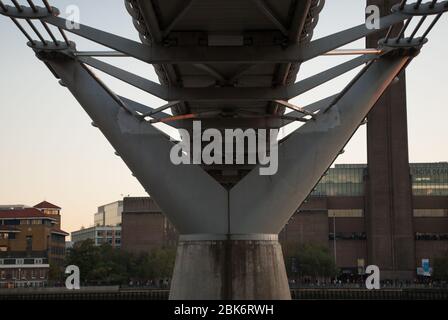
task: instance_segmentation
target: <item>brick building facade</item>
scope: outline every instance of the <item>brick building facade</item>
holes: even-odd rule
[[[50,269],[50,265],[61,266],[65,255],[65,237],[69,234],[61,229],[61,225],[60,208],[48,202],[44,201],[33,207],[17,206],[0,208],[0,287],[18,287],[29,286],[38,287],[46,285]]]

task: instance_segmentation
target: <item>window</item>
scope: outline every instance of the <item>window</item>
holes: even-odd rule
[[[34,264],[43,264],[43,259],[41,258],[38,258],[34,259]]]
[[[20,220],[15,220],[15,219],[13,220],[4,220],[4,225],[18,225],[20,224]]]
[[[446,162],[444,163],[432,163],[412,164],[410,165],[412,178],[412,187],[414,195],[435,195],[444,196],[448,195],[448,163]]]
[[[7,233],[0,233],[0,240],[4,240],[9,239],[9,234]]]
[[[43,279],[45,278],[45,271],[46,270],[42,269],[40,271],[40,278]]]
[[[18,259],[16,259],[16,265],[23,265],[24,263],[24,259],[20,258]]]
[[[414,217],[444,217],[448,216],[448,209],[414,209],[413,211]]]
[[[99,231],[97,231],[97,237],[104,237],[105,235],[105,231],[103,230]]]
[[[366,169],[366,165],[358,165],[354,164],[348,165],[337,164],[334,168],[330,168],[321,179],[321,180],[311,194],[314,196],[362,196],[364,193],[364,178]]]
[[[3,271],[0,271],[0,279],[5,280],[6,279],[6,275],[5,271],[1,270]]]
[[[432,241],[444,240],[448,240],[448,233],[416,233],[415,235],[415,239],[417,240]]]
[[[366,233],[362,232],[350,232],[346,233],[342,232],[336,232],[336,240],[367,240]],[[335,236],[334,233],[329,233],[329,240],[335,240]]]
[[[65,237],[61,235],[57,234],[52,234],[51,237],[51,241],[57,243],[64,243],[65,245]]]
[[[328,210],[328,215],[330,218],[333,217],[363,217],[363,209],[336,209],[334,210]]]
[[[32,251],[32,240],[33,240],[32,236],[26,236],[26,250],[28,251]]]

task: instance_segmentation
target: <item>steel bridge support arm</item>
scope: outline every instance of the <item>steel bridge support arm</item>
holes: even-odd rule
[[[48,59],[44,60],[63,82],[78,101],[147,191],[153,196],[163,211],[177,228],[180,233],[214,233],[223,234],[227,233],[227,191],[202,169],[196,165],[174,165],[170,159],[170,151],[173,144],[168,137],[145,121],[140,120],[132,114],[126,111],[117,101],[118,97],[114,96],[96,76],[83,64],[65,55],[56,59]]]
[[[383,57],[372,63],[356,82],[351,85],[341,99],[327,112],[322,111],[316,116],[316,120],[308,122],[297,130],[279,146],[278,155],[278,172],[271,176],[261,176],[257,167],[240,181],[230,192],[231,226],[232,233],[261,233],[278,234],[299,206],[303,202],[349,140],[367,114],[389,85],[413,57],[388,55]]]

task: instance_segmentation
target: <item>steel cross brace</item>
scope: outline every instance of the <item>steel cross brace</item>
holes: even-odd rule
[[[376,54],[366,54],[346,62],[291,85],[277,88],[253,87],[254,88],[246,87],[242,88],[236,87],[196,88],[190,88],[168,87],[131,73],[94,58],[88,57],[77,57],[78,60],[112,76],[159,98],[168,101],[214,101],[218,100],[233,101],[245,101],[243,100],[258,101],[289,100],[335,78],[378,57]]]
[[[151,64],[208,63],[249,63],[253,64],[268,63],[286,63],[303,62],[362,38],[379,30],[373,29],[368,29],[365,24],[313,41],[307,45],[293,44],[285,47],[275,46],[211,47],[204,46],[198,47],[165,47],[158,45],[151,46],[136,42],[113,34],[80,24],[76,29],[67,27],[66,19],[54,16],[50,16],[42,19],[42,20],[55,26],[135,58]],[[408,17],[399,13],[394,13],[381,19],[380,29],[384,29],[408,19]]]

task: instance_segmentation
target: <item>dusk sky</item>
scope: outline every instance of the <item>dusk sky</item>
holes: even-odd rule
[[[98,206],[121,199],[127,195],[145,197],[146,193],[98,129],[91,126],[91,120],[66,88],[61,87],[45,65],[35,58],[33,51],[26,46],[26,39],[8,18],[0,15],[0,153],[0,204],[20,204],[33,205],[45,199],[62,207],[62,216],[63,229],[70,232],[85,226],[93,225],[93,215]],[[447,61],[448,43],[448,19],[445,14],[429,36],[429,42],[407,70],[409,150],[411,162],[431,162],[448,161],[448,108],[446,100],[448,65]],[[64,13],[67,6],[75,4],[80,7],[81,23],[96,27],[138,41],[138,35],[125,8],[123,0],[54,0],[50,2]],[[314,39],[363,23],[365,3],[359,0],[327,0],[314,35]],[[345,153],[337,159],[337,163],[366,163],[366,137],[365,126],[360,128],[348,146]],[[297,105],[304,105],[340,91],[354,75],[357,70],[293,100]],[[154,107],[161,106],[164,102],[98,72],[108,85],[119,94]],[[156,76],[151,66],[129,58],[104,59],[157,82]],[[320,57],[302,65],[299,80],[348,59],[340,58]],[[100,47],[70,34],[80,50],[102,49]],[[346,48],[363,48],[364,40],[350,44]]]

